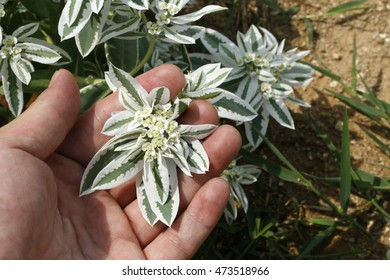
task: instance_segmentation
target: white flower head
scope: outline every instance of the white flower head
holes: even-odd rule
[[[259,117],[249,123],[245,123],[245,130],[248,141],[254,147],[258,147],[262,141],[261,135],[265,135],[268,125],[270,115],[283,126],[294,129],[294,122],[288,108],[284,102],[287,99],[301,106],[306,106],[304,101],[289,97],[293,92],[293,86],[303,86],[308,84],[312,79],[314,71],[308,66],[298,61],[309,53],[308,51],[298,52],[294,49],[287,52],[283,51],[284,45],[284,41],[279,43],[273,34],[263,28],[252,25],[245,34],[237,32],[236,44],[215,30],[207,29],[204,35],[201,39],[204,45],[216,60],[221,62],[223,66],[233,68],[230,74],[226,81],[238,81],[238,87],[236,93],[239,97],[248,102],[257,112]]]
[[[125,110],[114,114],[105,124],[102,133],[114,137],[100,149],[88,165],[82,180],[80,194],[84,195],[99,190],[111,189],[125,183],[136,175],[137,181],[137,195],[140,209],[147,221],[152,225],[159,220],[170,226],[174,220],[179,206],[179,190],[176,167],[189,176],[193,173],[202,174],[208,171],[209,165],[207,154],[199,140],[209,135],[217,127],[213,125],[183,125],[178,123],[176,119],[180,116],[183,105],[188,105],[189,100],[176,99],[171,102],[169,90],[165,87],[155,88],[148,93],[137,81],[124,71],[110,64],[110,69],[106,74],[106,79],[112,90],[118,90],[119,100]]]
[[[43,64],[53,64],[60,60],[63,54],[67,55],[59,48],[49,44],[45,41],[29,37],[32,35],[38,30],[40,24],[32,23],[19,27],[10,35],[5,34],[0,28],[0,57],[1,67],[0,72],[2,76],[4,93],[10,109],[13,115],[17,116],[22,112],[23,106],[23,88],[22,84],[29,84],[31,80],[31,73],[35,71],[32,62],[37,62]]]

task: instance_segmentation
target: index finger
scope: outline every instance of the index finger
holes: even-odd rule
[[[100,133],[107,119],[111,116],[112,112],[124,110],[119,103],[117,93],[113,94],[98,102],[93,106],[82,116],[78,120],[57,151],[63,155],[68,157],[80,163],[81,165],[86,166],[93,156],[110,138]],[[167,87],[173,96],[177,95],[183,87],[185,83],[185,79],[181,70],[177,67],[173,65],[162,65],[151,70],[137,77],[137,81],[149,92],[152,88],[163,86]]]

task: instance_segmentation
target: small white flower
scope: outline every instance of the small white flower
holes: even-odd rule
[[[157,35],[161,33],[163,29],[162,28],[162,24],[161,26],[158,22],[154,22],[148,21],[150,22],[147,22],[146,26],[148,30],[148,33],[152,35]]]

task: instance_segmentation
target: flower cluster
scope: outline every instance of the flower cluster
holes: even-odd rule
[[[150,1],[146,0],[135,1],[119,0],[68,0],[63,10],[58,27],[58,32],[63,40],[69,39],[75,37],[76,43],[79,51],[83,56],[87,56],[97,45],[103,43],[112,38],[117,37],[133,32],[137,33],[136,37],[146,32],[150,35],[172,43],[181,44],[194,44],[196,39],[200,38],[205,28],[198,26],[192,26],[188,24],[195,21],[207,14],[226,9],[216,5],[209,5],[196,12],[185,15],[177,16],[183,8],[188,4],[189,0],[170,0],[164,1],[154,0]],[[117,21],[116,14],[128,16],[126,21]],[[149,18],[146,16],[150,14],[154,15]],[[132,37],[128,34],[127,38]]]
[[[294,128],[294,122],[290,113],[284,101],[288,100],[299,105],[308,107],[308,104],[291,96],[293,92],[292,86],[305,86],[312,80],[313,70],[308,66],[298,61],[307,55],[308,51],[297,52],[296,49],[284,52],[284,40],[280,44],[273,35],[265,29],[251,26],[245,34],[238,32],[237,37],[237,44],[233,43],[229,38],[214,30],[208,28],[205,34],[201,39],[204,45],[217,61],[220,61],[224,66],[233,68],[231,74],[227,79],[229,81],[237,81],[238,84],[236,94],[251,105],[258,112],[258,117],[250,122],[245,122],[245,129],[248,142],[255,148],[259,146],[262,141],[262,135],[265,135],[268,125],[270,115],[282,125],[289,128]]]
[[[49,44],[45,41],[29,37],[38,31],[39,25],[35,23],[31,23],[17,28],[10,36],[0,31],[0,74],[2,78],[3,90],[5,96],[10,110],[14,116],[18,116],[22,112],[24,99],[23,96],[23,88],[22,84],[29,84],[31,80],[31,73],[35,71],[32,62],[37,62],[43,64],[53,64],[59,61],[63,56],[67,57],[67,54],[57,47]]]
[[[119,90],[119,101],[126,110],[114,114],[106,123],[101,133],[114,137],[100,149],[88,165],[82,180],[80,194],[84,195],[94,191],[114,188],[137,176],[137,195],[140,208],[146,220],[152,225],[160,220],[170,227],[177,213],[179,205],[179,193],[176,167],[179,167],[182,172],[188,176],[192,173],[203,174],[208,171],[209,163],[207,155],[199,140],[208,136],[216,127],[215,125],[180,125],[176,120],[189,100],[177,99],[170,101],[170,94],[168,89],[163,87],[154,89],[148,94],[137,81],[125,72],[111,65],[109,70],[106,74],[106,79],[112,90]]]

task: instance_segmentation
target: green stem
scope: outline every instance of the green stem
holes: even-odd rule
[[[134,68],[130,73],[131,76],[133,76],[138,73],[141,69],[148,61],[152,55],[155,47],[156,36],[150,36],[149,48],[148,48],[147,52],[144,57]]]

